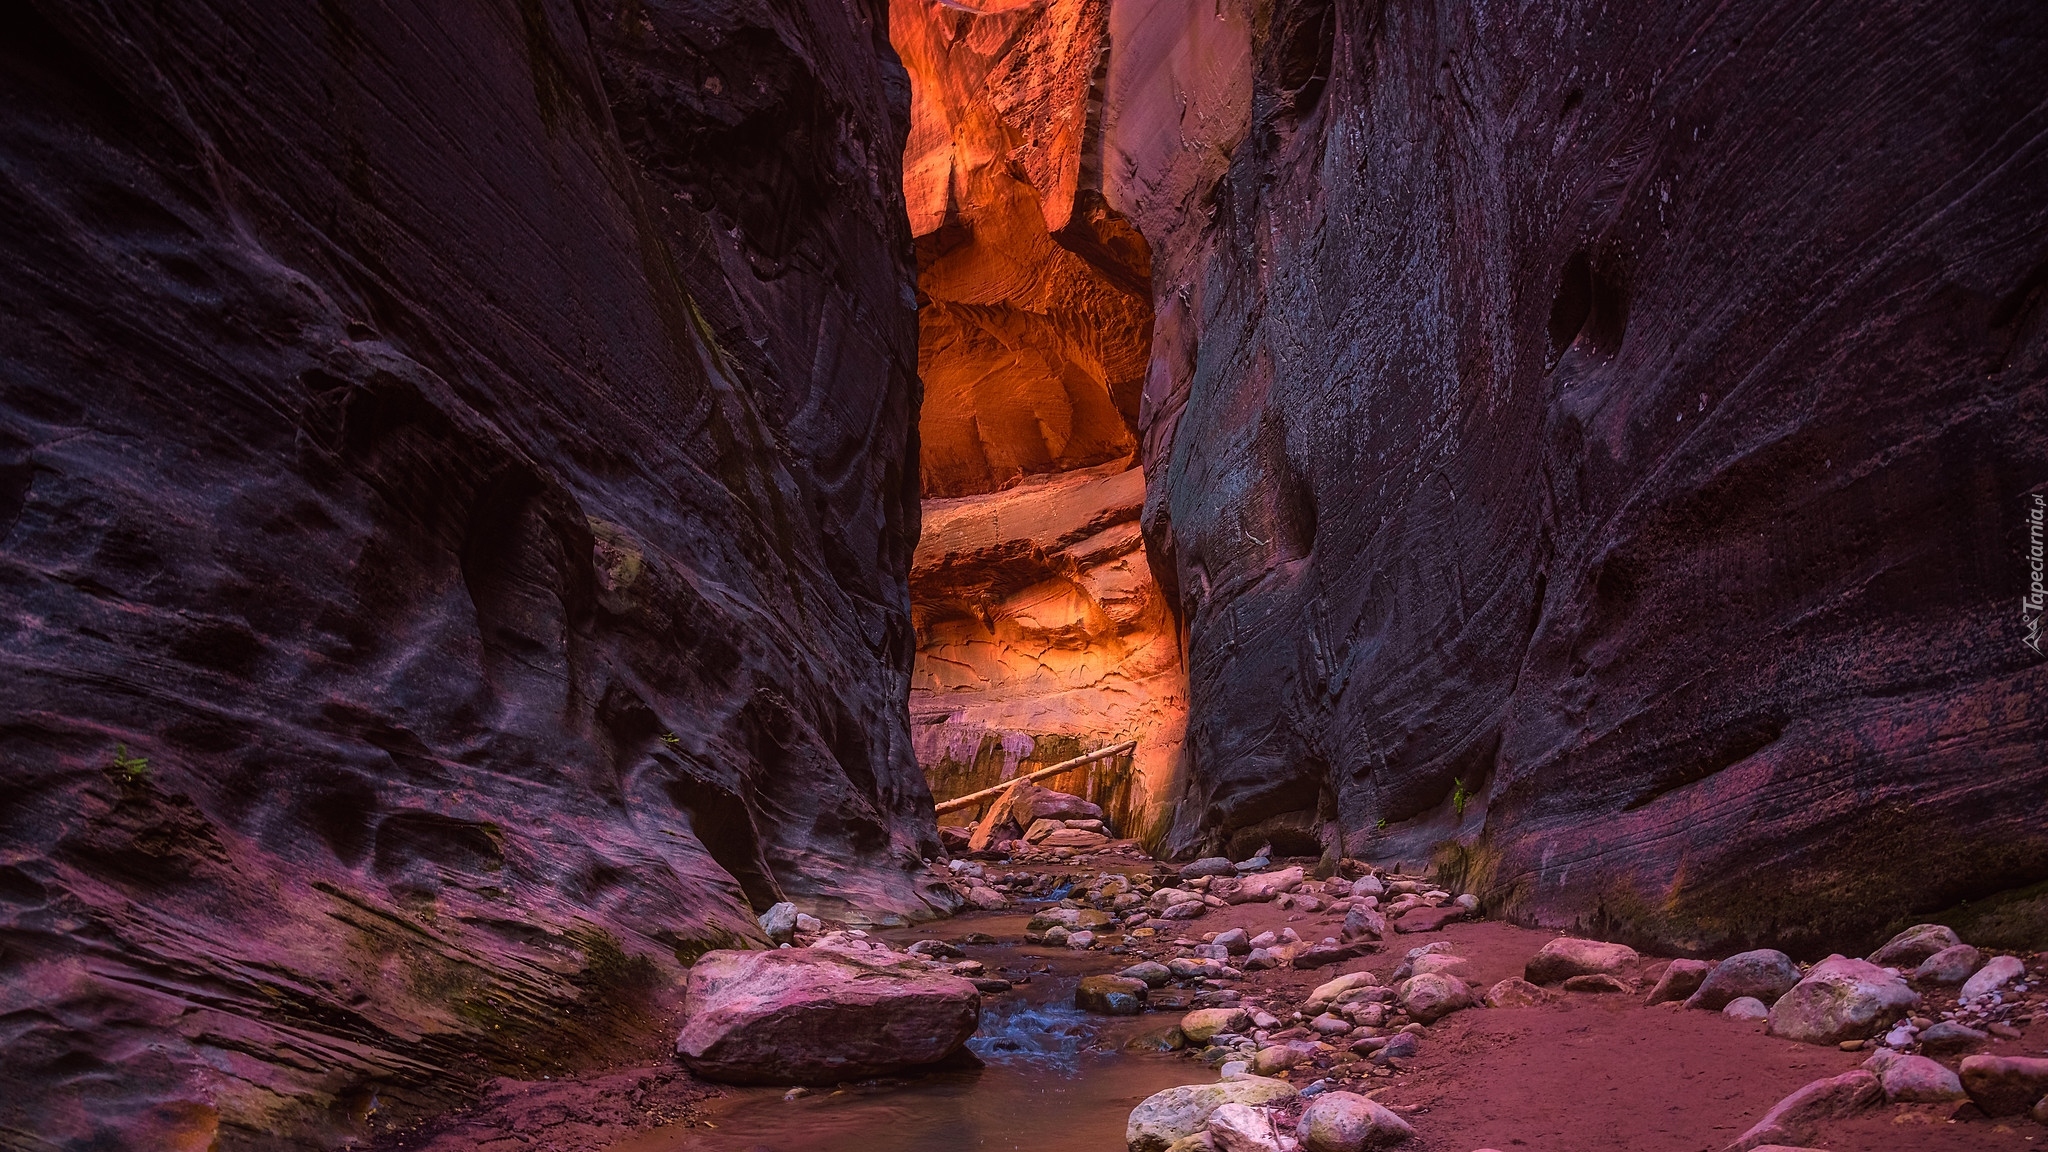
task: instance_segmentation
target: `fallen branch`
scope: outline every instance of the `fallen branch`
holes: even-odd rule
[[[935,805],[935,814],[942,814],[967,808],[1023,782],[1039,780],[1092,762],[1135,749],[1139,741],[1130,740],[1101,749],[974,793],[952,799]]]

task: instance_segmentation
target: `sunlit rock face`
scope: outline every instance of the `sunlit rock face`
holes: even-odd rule
[[[1106,50],[1107,5],[1099,0],[1070,0],[979,12],[922,0],[894,0],[891,35],[913,82],[912,131],[904,160],[906,196],[919,262],[919,369],[926,393],[920,425],[922,485],[926,496],[956,496],[997,490],[1021,479],[1134,457],[1138,404],[1150,342],[1149,255],[1142,238],[1103,207],[1096,172],[1082,157],[1099,151],[1097,74]]]
[[[1113,8],[1103,119],[1105,198],[1151,241],[1159,316],[1140,425],[1151,555],[1188,631],[1190,796],[1170,843],[1186,853],[1276,833],[1297,839],[1332,809],[1354,853],[1392,860],[1444,855],[1502,909],[1537,920],[1695,943],[1759,938],[1816,948],[1927,911],[2048,879],[2046,671],[2026,642],[2026,501],[2048,489],[2047,157],[2032,119],[2048,94],[2040,5],[1707,3],[1482,5],[1130,0]]]
[[[919,265],[919,371],[926,389],[919,430],[926,523],[912,579],[919,646],[911,703],[917,751],[938,795],[959,794],[1121,739],[1138,737],[1139,752],[1048,783],[1098,798],[1122,832],[1163,833],[1185,705],[1176,629],[1150,571],[1137,521],[1144,500],[1135,429],[1152,331],[1150,250],[1137,230],[1106,205],[1100,185],[1102,87],[1109,54],[1110,7],[1100,0],[962,7],[919,0],[895,0],[890,34],[912,80],[912,124],[903,180]]]
[[[696,950],[760,935],[754,912],[780,897],[833,916],[932,916],[915,867],[937,844],[903,706],[913,656],[906,577],[917,532],[913,254],[899,193],[908,93],[877,7],[783,1],[281,4],[14,5],[0,70],[0,569],[5,691],[0,811],[0,1130],[54,1148],[308,1148],[459,1099],[475,1081],[663,1052],[664,1002]]]
[[[1176,629],[1148,566],[1138,523],[1144,488],[1140,472],[1115,464],[1048,477],[988,496],[929,500],[911,580],[919,644],[911,701],[914,740],[937,795],[963,795],[1010,777],[1026,759],[1041,767],[1132,736],[1141,741],[1137,752],[1047,782],[1097,799],[1119,831],[1130,836],[1163,834],[1186,703]]]

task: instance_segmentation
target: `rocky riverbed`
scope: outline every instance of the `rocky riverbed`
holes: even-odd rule
[[[1106,836],[1083,847],[1028,847],[935,867],[979,908],[937,924],[862,929],[771,912],[783,969],[815,956],[839,969],[889,970],[930,993],[927,1014],[949,1021],[961,985],[981,995],[981,1026],[963,1049],[923,1040],[917,1062],[948,1055],[937,1069],[837,1081],[788,1070],[834,1042],[827,1028],[780,1036],[761,1075],[706,1068],[728,1079],[802,1078],[807,1084],[711,1088],[670,1065],[547,1086],[497,1084],[491,1101],[437,1130],[394,1135],[386,1147],[890,1152],[982,1147],[1160,1152],[1321,1152],[1398,1145],[1427,1152],[1524,1149],[1716,1152],[1764,1147],[1885,1148],[1917,1152],[2035,1148],[2048,1133],[2048,1014],[2043,957],[1979,951],[1941,926],[1915,926],[1871,954],[1803,964],[1770,949],[1709,958],[1670,958],[1486,919],[1470,898],[1421,876],[1344,861],[1333,878],[1316,880],[1314,860],[1212,860],[1170,867]],[[780,992],[761,993],[758,978],[742,1004],[760,1010]],[[887,1041],[878,1028],[857,1038],[864,1053]],[[687,1047],[706,1027],[696,1018],[681,1030]]]

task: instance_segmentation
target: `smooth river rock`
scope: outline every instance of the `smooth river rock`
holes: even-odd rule
[[[1317,1095],[1303,1110],[1294,1127],[1302,1152],[1361,1152],[1366,1149],[1386,1147],[1406,1141],[1414,1135],[1414,1130],[1404,1119],[1376,1101],[1351,1092],[1333,1091]]]
[[[1205,1130],[1210,1116],[1221,1106],[1232,1103],[1255,1107],[1292,1099],[1298,1091],[1286,1082],[1258,1076],[1247,1076],[1233,1081],[1168,1088],[1145,1099],[1130,1113],[1126,1129],[1127,1152],[1163,1152],[1176,1141]]]
[[[1749,996],[1770,1004],[1799,983],[1802,974],[1797,964],[1783,952],[1773,949],[1760,949],[1736,954],[1718,963],[1686,1002],[1688,1008],[1719,1010],[1735,999]]]
[[[1146,980],[1118,975],[1091,975],[1082,979],[1076,989],[1075,1003],[1081,1010],[1108,1015],[1138,1015],[1144,1011],[1149,993],[1149,984]]]
[[[1920,998],[1901,977],[1867,961],[1835,955],[1814,966],[1796,986],[1782,995],[1770,1008],[1770,1034],[1813,1044],[1834,1044],[1847,1040],[1866,1038],[1880,1033],[1919,1003]]]
[[[1959,1068],[1961,1085],[1972,1100],[1987,1114],[1994,1117],[2017,1115],[2026,1112],[2038,1101],[2048,1094],[2048,1058],[2028,1057],[2003,1057],[1985,1054],[1966,1056]]]
[[[707,1079],[736,1084],[826,1084],[887,1074],[937,1063],[957,1053],[979,1024],[981,997],[972,981],[925,970],[921,961],[898,954],[806,948],[754,952],[721,950],[707,953],[691,968],[684,1003],[685,1021],[675,1049],[689,1069]]]
[[[1811,1082],[1786,1097],[1768,1111],[1762,1119],[1727,1148],[1727,1152],[1746,1152],[1767,1145],[1804,1145],[1813,1139],[1823,1121],[1857,1115],[1884,1103],[1884,1093],[1877,1076],[1866,1070],[1858,1069],[1841,1075]]]
[[[1645,1003],[1652,1005],[1674,1000],[1684,1000],[1695,993],[1716,966],[1708,962],[1683,958],[1674,960],[1666,967],[1645,999]]]
[[[1946,926],[1934,924],[1921,924],[1906,929],[1898,933],[1867,957],[1871,963],[1884,967],[1894,967],[1910,970],[1937,953],[1962,943],[1955,932]]]
[[[2024,974],[2025,967],[2022,961],[2012,956],[1997,956],[1985,963],[1978,971],[1963,982],[1958,994],[1961,1000],[1967,1001],[2001,989]]]
[[[1624,945],[1562,936],[1547,943],[1525,965],[1525,978],[1538,985],[1557,983],[1574,976],[1594,974],[1621,974],[1638,961],[1638,955],[1635,950]]]

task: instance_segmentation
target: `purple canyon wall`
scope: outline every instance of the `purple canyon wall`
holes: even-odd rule
[[[225,0],[148,5],[14,4],[0,20],[0,309],[0,652],[7,686],[0,726],[0,1144],[9,1147],[302,1147],[448,1102],[485,1075],[534,1075],[638,1049],[691,953],[759,930],[752,913],[780,897],[831,915],[930,916],[917,862],[937,845],[904,709],[913,648],[906,577],[918,530],[913,263],[899,183],[909,92],[878,4],[632,0],[269,5]]]
[[[1840,948],[1888,923],[2048,882],[2048,670],[2024,642],[2025,502],[2048,483],[2048,9],[2032,3],[1671,4],[1122,0],[1112,11],[1102,167],[1107,200],[1151,241],[1158,318],[1141,419],[1148,547],[1188,634],[1188,778],[1169,841],[1178,851],[1247,850],[1266,838],[1309,851],[1319,817],[1335,814],[1352,854],[1462,868],[1494,907],[1525,919],[1704,947],[1749,939]]]

